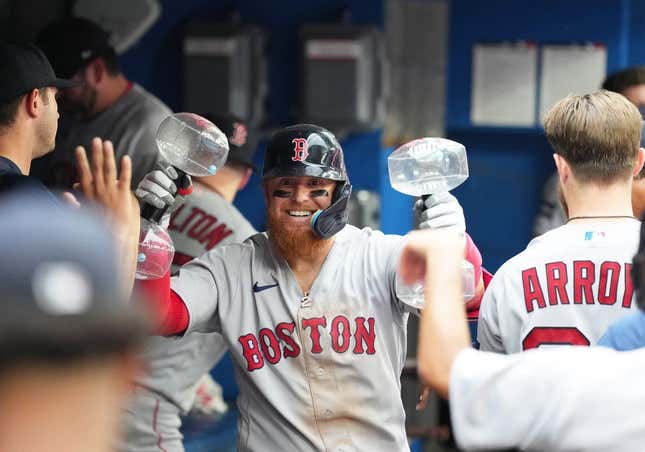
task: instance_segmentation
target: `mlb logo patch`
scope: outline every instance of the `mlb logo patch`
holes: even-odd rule
[[[605,232],[603,231],[586,231],[584,240],[587,241],[591,241],[595,239],[604,239],[605,237]]]

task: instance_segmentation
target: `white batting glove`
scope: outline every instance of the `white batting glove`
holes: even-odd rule
[[[448,192],[444,192],[431,195],[424,202],[423,198],[416,201],[414,210],[419,213],[419,229],[454,228],[460,232],[466,232],[465,219],[462,208],[457,199]]]
[[[176,182],[179,183],[179,174],[173,166],[163,163],[158,163],[156,169],[146,175],[141,181],[135,191],[135,195],[139,200],[141,204],[146,203],[160,209],[171,207],[170,212],[183,203],[185,197],[178,193],[178,188]],[[180,185],[185,188],[189,188],[192,183],[189,175],[184,175],[181,180]]]

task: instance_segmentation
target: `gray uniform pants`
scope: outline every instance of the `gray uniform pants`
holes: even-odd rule
[[[144,391],[139,390],[124,413],[124,436],[118,447],[119,452],[184,452],[183,437],[179,430],[181,425],[179,409],[160,396]]]

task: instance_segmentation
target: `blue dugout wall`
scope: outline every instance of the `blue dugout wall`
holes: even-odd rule
[[[497,128],[473,127],[469,122],[472,48],[475,43],[528,40],[538,44],[600,42],[607,46],[607,70],[612,71],[636,64],[645,64],[645,2],[634,0],[544,0],[528,1],[506,0],[451,0],[446,118],[446,135],[465,144],[468,150],[471,176],[455,193],[463,204],[467,219],[468,229],[483,253],[486,265],[494,271],[507,259],[521,250],[530,238],[531,223],[536,212],[542,183],[553,169],[550,150],[541,128]],[[271,98],[268,115],[276,125],[291,123],[296,83],[295,56],[297,28],[300,24],[335,21],[344,14],[353,23],[383,26],[385,9],[384,0],[182,0],[162,0],[163,14],[149,33],[122,58],[125,73],[158,95],[174,110],[181,110],[181,39],[184,24],[193,19],[220,18],[230,8],[238,10],[241,21],[261,25],[271,36],[269,69]],[[382,196],[382,229],[386,232],[405,233],[411,226],[411,200],[389,189],[386,170],[387,150],[381,149],[379,132],[348,136],[343,140],[348,168],[354,187],[377,190]],[[257,175],[236,203],[259,229],[264,226],[264,202]],[[257,160],[261,164],[260,151]]]
[[[468,151],[471,178],[455,191],[466,212],[468,229],[482,251],[486,265],[494,271],[506,260],[523,249],[530,239],[532,222],[537,209],[542,183],[555,168],[552,162],[551,151],[541,128],[488,128],[471,126],[469,119],[471,92],[472,48],[477,42],[532,41],[538,44],[564,44],[598,42],[607,45],[607,73],[636,64],[645,64],[645,3],[634,0],[611,1],[553,0],[526,1],[496,0],[484,1],[452,0],[451,7],[446,129],[448,137],[464,143]]]

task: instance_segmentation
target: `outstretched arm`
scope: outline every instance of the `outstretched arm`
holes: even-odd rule
[[[449,229],[415,231],[409,234],[401,254],[399,268],[400,273],[405,282],[411,283],[417,280],[425,279],[425,291],[426,303],[421,316],[418,351],[418,370],[423,383],[433,387],[442,397],[447,397],[450,370],[457,354],[462,350],[470,346],[470,335],[467,327],[465,309],[462,294],[460,264],[463,257],[464,239],[457,231]]]

